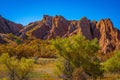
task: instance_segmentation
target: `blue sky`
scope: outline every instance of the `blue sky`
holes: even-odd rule
[[[69,20],[73,19],[78,20],[84,16],[91,20],[97,20],[97,21],[103,18],[110,18],[112,21],[115,27],[119,28],[120,30],[120,0],[0,0],[0,14],[4,17],[12,21],[26,25],[30,22],[37,21],[42,19],[43,15],[47,14],[53,16],[57,15],[61,15],[65,17],[65,18]]]

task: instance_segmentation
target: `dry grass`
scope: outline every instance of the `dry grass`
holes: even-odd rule
[[[31,80],[63,80],[59,78],[58,78],[54,71],[55,65],[55,63],[57,59],[50,59],[46,58],[48,59],[42,58],[40,58],[37,62],[37,64],[34,64],[34,69],[32,73],[30,74]]]

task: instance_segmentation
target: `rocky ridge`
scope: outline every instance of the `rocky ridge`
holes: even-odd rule
[[[17,35],[19,32],[23,27],[23,25],[15,23],[4,18],[0,15],[0,43],[7,43],[6,40],[7,39],[8,41],[8,35],[7,34],[11,33],[15,35]]]
[[[5,25],[3,29],[1,26],[2,25],[1,22],[2,20],[0,19],[0,33],[7,33],[12,32],[10,33],[16,34],[22,38],[23,40],[26,39],[28,38],[26,37],[33,37],[44,40],[47,39],[53,39],[57,37],[58,36],[62,37],[62,38],[74,35],[75,34],[81,34],[87,38],[85,39],[93,40],[91,39],[97,38],[99,42],[100,47],[100,51],[104,53],[107,53],[113,51],[117,49],[120,49],[120,31],[114,27],[110,19],[103,19],[97,22],[98,21],[91,21],[85,17],[79,20],[68,20],[61,16],[57,16],[51,17],[53,16],[44,15],[42,20],[41,21],[33,22],[29,24],[22,29],[23,28],[17,25],[19,24],[14,24],[14,25],[10,22],[9,21],[6,23],[10,23],[13,25],[9,26],[10,28],[4,30],[5,27],[6,29],[6,26]]]
[[[1,16],[0,17],[0,33],[5,33],[3,34],[11,33],[16,34],[24,27],[20,24],[17,24],[4,18]]]

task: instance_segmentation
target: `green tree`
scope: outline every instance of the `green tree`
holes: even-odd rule
[[[9,76],[9,79],[12,80],[28,80],[28,74],[32,71],[33,61],[33,60],[23,58],[20,60],[16,59],[15,57],[11,57],[6,53],[4,53],[0,58],[0,65],[4,66],[4,69],[5,67],[7,72],[6,77]]]
[[[120,72],[120,61],[119,63],[120,59],[120,51],[115,51],[113,56],[110,58],[105,62],[104,63],[104,69],[108,72]]]
[[[3,64],[4,67],[6,68],[8,76],[9,76],[10,80],[15,80],[16,79],[15,76],[16,69],[19,65],[18,64],[18,60],[14,58],[16,57],[11,57],[10,59],[10,56],[8,54],[4,53],[0,58],[0,63]]]
[[[16,75],[18,79],[19,80],[28,80],[29,76],[28,77],[29,73],[33,70],[33,60],[31,59],[27,59],[23,58],[19,61],[19,65],[16,71]]]
[[[68,38],[60,39],[62,38],[59,38],[54,41],[53,39],[52,43],[57,51],[58,51],[58,54],[64,59],[63,64],[64,68],[61,68],[65,70],[60,70],[62,74],[67,77],[67,80],[73,79],[71,78],[73,77],[72,74],[76,68],[80,68],[81,67],[84,71],[84,72],[90,76],[91,76],[96,79],[96,77],[101,76],[103,72],[101,68],[100,62],[96,56],[96,54],[99,48],[99,45],[97,44],[97,40],[95,39],[91,41],[85,39],[85,37],[79,35],[75,35],[77,36],[73,36]],[[67,70],[65,69],[70,69],[71,67],[71,70]],[[67,75],[65,72],[63,71],[67,71]],[[66,61],[68,65],[64,65],[66,64]],[[65,68],[66,67],[68,68]]]

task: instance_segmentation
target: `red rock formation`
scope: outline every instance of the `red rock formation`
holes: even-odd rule
[[[112,22],[111,23],[110,19],[107,19],[99,21],[96,25],[96,27],[99,31],[100,35],[99,42],[100,48],[101,46],[101,51],[105,53],[112,51],[119,48],[119,46],[120,34],[118,30],[114,28]],[[96,34],[98,34],[97,32]]]
[[[27,38],[25,37],[28,36],[33,36],[40,39],[46,39],[48,34],[49,34],[50,31],[52,27],[52,17],[47,15],[45,15],[44,14],[43,19],[42,21],[33,22],[29,24],[19,32],[20,37],[23,39]]]
[[[81,34],[85,36],[86,38],[91,40],[92,39],[91,28],[90,21],[85,17],[83,17],[80,21],[79,20],[77,25],[78,29],[80,29]]]
[[[21,24],[17,24],[6,19],[1,16],[0,17],[0,33],[11,33],[15,34],[19,32],[23,27]]]
[[[50,31],[50,33],[47,38],[47,39],[54,38],[58,36],[62,37],[67,33],[69,24],[69,21],[68,21],[64,18],[61,16],[55,16],[52,21],[52,27]]]
[[[19,32],[22,34],[26,35],[30,34],[30,36],[33,36],[40,39],[50,39],[58,37],[56,36],[64,37],[62,38],[70,36],[74,34],[81,34],[87,38],[85,39],[93,40],[91,39],[97,38],[99,40],[99,44],[101,49],[100,50],[101,52],[106,53],[110,52],[116,49],[120,49],[120,31],[115,28],[114,27],[111,21],[109,20],[111,19],[103,19],[98,22],[94,21],[92,21],[92,22],[85,17],[84,16],[81,20],[77,21],[74,20],[70,21],[65,19],[64,17],[60,16],[51,17],[51,16],[46,15],[44,16],[42,21],[34,22],[28,25],[23,29]]]

